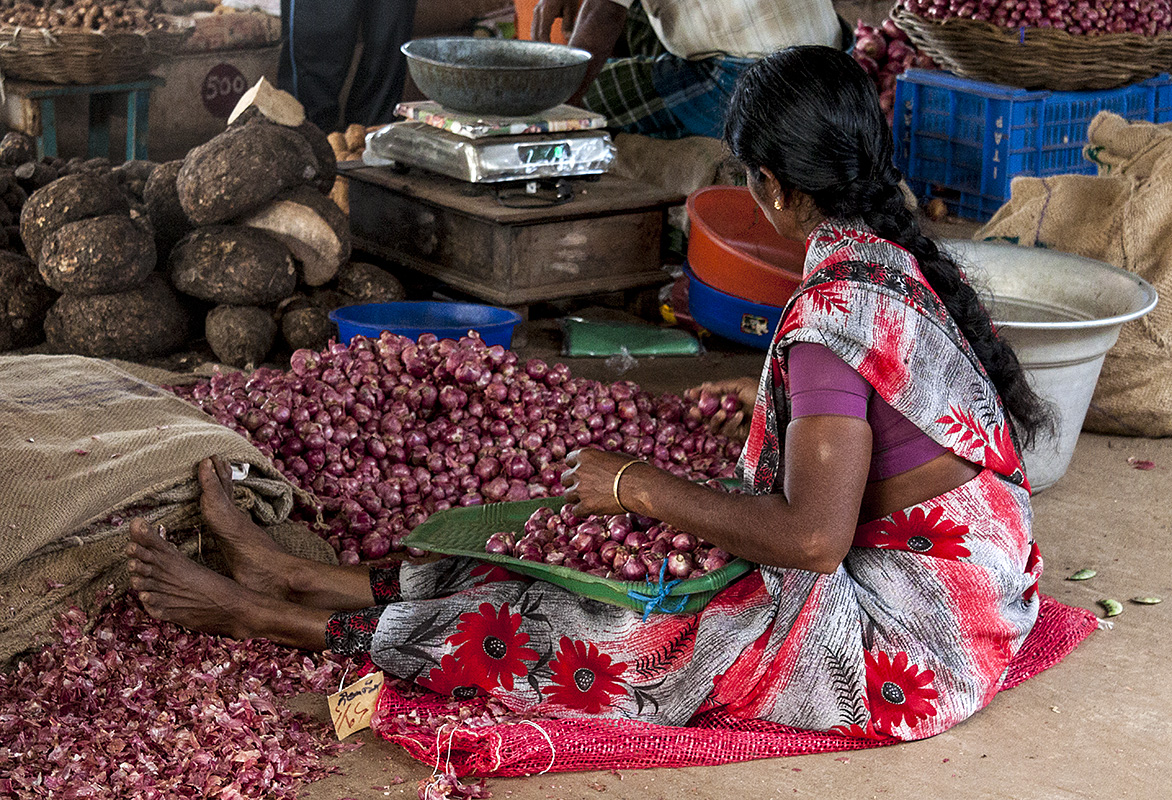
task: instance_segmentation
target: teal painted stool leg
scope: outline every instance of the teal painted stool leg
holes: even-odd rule
[[[89,129],[88,154],[90,158],[99,157],[110,158],[110,121],[112,114],[112,96],[107,94],[91,94],[89,98]]]
[[[44,98],[39,101],[41,116],[41,133],[37,138],[37,148],[39,156],[57,157],[57,145],[55,103],[54,98]]]
[[[150,96],[150,89],[142,91],[134,91],[129,94],[127,101],[127,126],[126,157],[127,161],[137,159],[146,160],[148,151],[149,106]]]

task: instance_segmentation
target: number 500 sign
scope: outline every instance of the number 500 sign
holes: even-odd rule
[[[209,70],[201,85],[201,98],[205,107],[215,118],[227,119],[250,84],[241,71],[231,64],[221,63]]]

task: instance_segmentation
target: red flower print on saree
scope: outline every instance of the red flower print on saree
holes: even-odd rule
[[[460,700],[467,700],[477,696],[480,692],[475,679],[467,668],[467,664],[449,653],[442,658],[439,665],[431,670],[426,677],[421,677],[416,680],[419,684],[440,694],[453,697]]]
[[[868,650],[865,654],[868,701],[875,730],[890,735],[896,727],[906,722],[909,728],[915,728],[921,720],[936,715],[937,709],[932,701],[937,699],[938,691],[928,687],[936,675],[929,669],[919,670],[916,665],[909,664],[907,652],[898,652],[893,661],[885,651],[874,655]]]
[[[457,657],[462,661],[481,687],[488,689],[498,686],[511,691],[514,685],[514,675],[523,676],[529,671],[524,661],[536,661],[539,656],[535,650],[522,646],[529,641],[529,635],[519,631],[523,617],[519,614],[510,614],[508,603],[502,604],[499,614],[489,603],[482,603],[477,611],[460,615],[456,633],[447,638],[447,642],[457,647]]]
[[[563,636],[560,641],[560,649],[555,659],[550,663],[552,686],[546,691],[550,702],[591,713],[597,713],[612,706],[614,698],[627,693],[618,680],[627,667],[625,663],[615,662],[591,643],[571,640]]]
[[[969,531],[968,526],[953,522],[944,517],[944,508],[939,506],[926,513],[922,507],[915,507],[910,512],[900,511],[885,518],[868,523],[858,528],[853,546],[904,550],[940,558],[957,559],[970,556],[971,552],[965,545],[965,536]]]

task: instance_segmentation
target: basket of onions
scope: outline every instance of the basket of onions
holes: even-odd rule
[[[575,517],[563,498],[541,498],[533,500],[454,508],[434,514],[404,540],[407,546],[445,555],[466,556],[501,565],[507,570],[553,583],[591,599],[644,612],[693,613],[700,610],[721,589],[753,568],[751,564],[707,543],[693,535],[652,519],[634,515]]]
[[[965,77],[1027,89],[1078,91],[1111,89],[1132,84],[1166,71],[1172,63],[1172,0],[901,0],[890,16],[918,47],[944,68]]]

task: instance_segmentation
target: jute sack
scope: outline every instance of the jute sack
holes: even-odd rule
[[[300,492],[274,470],[269,461],[243,438],[179,398],[104,361],[73,356],[0,356],[0,537],[0,664],[39,643],[57,615],[73,604],[88,608],[98,593],[113,585],[115,595],[128,585],[125,566],[126,522],[135,515],[168,527],[186,553],[215,556],[210,538],[199,534],[197,464],[216,453],[239,465],[248,465],[248,476],[234,484],[235,501],[275,532],[280,542],[299,555],[326,561],[334,558],[331,549],[303,526],[284,524]]]
[[[1139,275],[1153,285],[1162,298],[1152,313],[1123,327],[1117,344],[1108,353],[1083,427],[1103,433],[1157,437],[1172,435],[1172,194],[1172,125],[1129,121],[1109,112],[1101,112],[1091,121],[1085,155],[1099,166],[1099,176],[1064,175],[1047,178],[1015,178],[1011,185],[1011,199],[973,238],[980,239],[1004,238],[1024,246],[1044,246],[1101,260]]]

